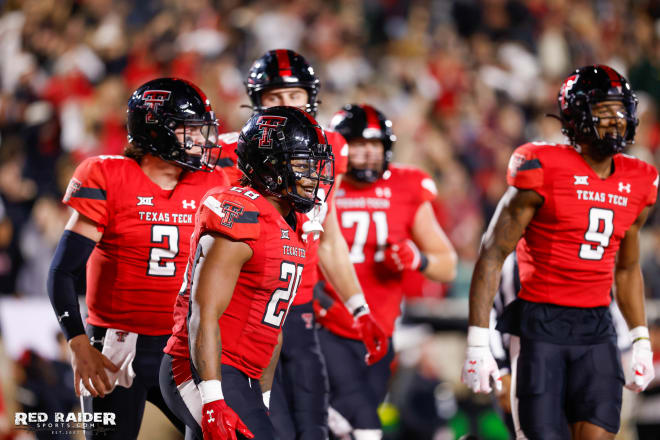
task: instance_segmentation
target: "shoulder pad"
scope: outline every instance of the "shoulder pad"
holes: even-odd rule
[[[542,148],[547,148],[550,144],[538,144],[528,143],[517,148],[511,156],[508,166],[507,173],[507,184],[523,189],[533,189],[542,186],[544,182],[543,166],[537,154],[538,150]]]
[[[259,214],[259,209],[255,201],[260,195],[245,188],[233,187],[213,190],[206,194],[201,205],[198,217],[205,231],[217,232],[235,240],[254,240],[258,238],[260,233]],[[243,194],[236,189],[244,190]],[[252,198],[253,193],[258,197]]]
[[[108,217],[107,206],[107,187],[106,176],[103,169],[104,160],[111,159],[124,158],[124,156],[98,156],[84,160],[76,169],[63,198],[63,203],[67,204],[83,215],[104,226],[107,224]]]

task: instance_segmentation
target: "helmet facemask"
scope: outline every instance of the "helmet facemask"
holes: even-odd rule
[[[218,138],[218,125],[216,121],[194,120],[184,120],[179,123],[175,130],[176,141],[181,148],[173,151],[182,151],[184,156],[182,159],[173,159],[172,161],[184,167],[195,170],[212,171],[215,167],[220,157],[221,149],[217,142]],[[179,137],[183,138],[183,142],[179,141]],[[176,135],[176,131],[180,131],[179,132],[179,136]]]
[[[306,152],[300,153],[295,151],[291,154],[287,154],[288,158],[285,162],[288,172],[283,175],[287,176],[285,197],[293,203],[296,210],[303,213],[307,213],[316,206],[326,201],[328,195],[334,182],[334,159],[331,146],[326,144],[319,144],[318,149],[310,154]],[[318,191],[321,184],[327,187],[324,200],[321,200],[318,196]],[[306,194],[299,194],[298,184],[303,185],[303,181],[309,185],[305,189]]]

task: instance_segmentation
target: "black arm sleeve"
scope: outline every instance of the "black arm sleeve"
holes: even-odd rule
[[[63,332],[67,340],[85,333],[79,306],[76,288],[79,284],[79,278],[83,276],[87,261],[96,244],[93,240],[69,230],[65,230],[56,249],[54,257],[49,270],[47,289],[50,300]]]

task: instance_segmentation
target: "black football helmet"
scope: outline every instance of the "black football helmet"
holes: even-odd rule
[[[320,201],[317,196],[318,188],[321,183],[332,186],[334,179],[334,158],[331,147],[328,143],[324,132],[317,122],[306,112],[294,107],[276,106],[254,113],[240,132],[236,150],[238,158],[238,166],[253,187],[261,192],[287,199],[296,211],[305,213],[309,211]],[[296,182],[304,177],[313,183],[314,187],[310,189],[311,197],[298,193]]]
[[[364,138],[365,139],[377,139],[382,142],[384,149],[384,160],[382,170],[363,168],[356,168],[351,165],[349,160],[347,173],[356,180],[370,183],[378,180],[387,169],[392,156],[392,148],[393,144],[396,140],[396,136],[393,134],[391,121],[382,113],[370,105],[362,104],[350,104],[345,106],[332,117],[330,124],[330,129],[339,132],[349,143],[354,139]]]
[[[281,49],[268,51],[254,62],[249,70],[245,85],[254,111],[258,111],[263,109],[261,100],[262,92],[267,89],[278,88],[290,88],[299,87],[305,89],[308,94],[308,102],[305,110],[315,117],[317,109],[317,97],[320,86],[320,82],[313,69],[303,56],[291,50]]]
[[[637,99],[626,79],[613,69],[605,65],[592,65],[578,68],[563,82],[558,95],[558,103],[563,133],[574,143],[586,143],[595,147],[602,155],[606,156],[621,152],[628,143],[633,143],[636,129],[639,121],[636,115]],[[620,101],[625,108],[626,130],[622,136],[619,132],[616,137],[607,136],[601,139],[597,130],[599,118],[592,115],[592,106],[602,101]]]
[[[220,147],[217,143],[218,133],[218,123],[205,94],[191,82],[176,78],[159,78],[145,83],[134,91],[128,102],[127,119],[128,141],[148,154],[149,153],[193,171],[200,170],[209,171],[214,168],[220,155]],[[198,130],[204,138],[204,144],[196,144],[192,134]],[[175,132],[178,127],[184,127],[184,143],[179,141]],[[190,154],[195,147],[200,148],[200,154]]]

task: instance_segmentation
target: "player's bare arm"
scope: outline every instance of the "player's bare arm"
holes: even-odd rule
[[[644,292],[639,253],[639,232],[646,221],[651,207],[645,207],[634,223],[630,227],[621,241],[615,266],[616,299],[620,309],[630,329],[640,326],[646,326],[646,318],[644,304]]]
[[[339,227],[336,210],[333,203],[331,211],[329,212],[323,225],[324,231],[320,239],[320,243],[318,252],[319,256],[319,264],[324,276],[336,290],[344,303],[354,294],[363,292],[353,265],[351,262],[348,247]]]
[[[200,243],[206,251],[199,263],[193,278],[194,285],[191,296],[191,315],[189,324],[191,356],[199,375],[202,380],[220,380],[221,337],[218,320],[229,305],[243,264],[251,258],[252,250],[247,244],[230,240],[222,236],[210,234],[200,239]],[[206,244],[202,245],[204,240],[210,240]]]
[[[270,396],[276,368],[278,363],[283,341],[282,332],[278,336],[278,342],[273,351],[269,365],[264,370],[260,380],[260,387],[262,391],[264,405],[269,409]]]
[[[92,346],[86,334],[83,333],[69,338],[69,344],[72,354],[72,366],[74,373],[74,385],[77,396],[81,393],[80,385],[81,381],[94,397],[102,397],[112,389],[111,385],[106,372],[106,368],[114,372],[119,368],[98,350]],[[74,210],[67,224],[65,229],[88,239],[96,243],[102,239],[103,231],[94,221]],[[56,291],[54,295],[63,295],[67,292]]]
[[[488,328],[490,311],[499,282],[500,273],[503,262],[507,255],[512,252],[538,208],[543,204],[543,197],[531,190],[521,190],[510,186],[501,199],[486,232],[483,237],[479,256],[473,273],[470,290],[469,313],[469,325]]]
[[[437,221],[430,202],[427,201],[420,205],[415,215],[412,230],[412,234],[413,240],[420,250],[428,258],[428,264],[422,273],[428,278],[435,281],[444,282],[448,282],[454,279],[456,274],[457,255],[452,245],[446,235]]]

